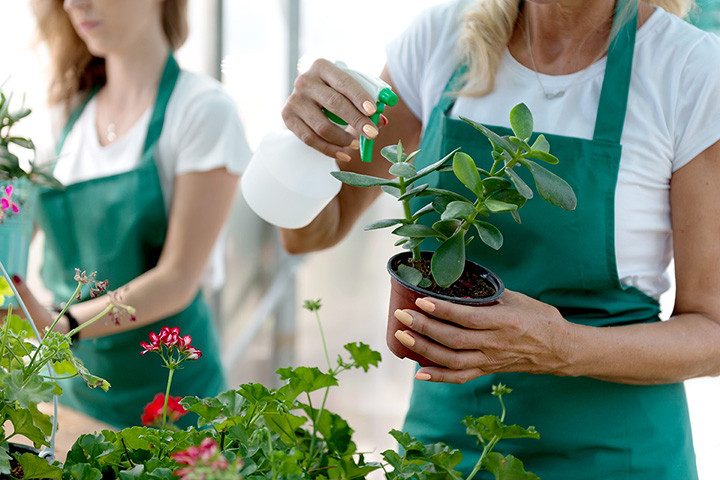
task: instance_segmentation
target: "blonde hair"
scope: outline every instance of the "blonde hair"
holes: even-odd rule
[[[63,8],[63,2],[59,0],[32,0],[32,6],[37,22],[39,39],[48,45],[51,61],[51,67],[48,100],[51,104],[64,104],[67,111],[71,108],[79,93],[89,92],[93,88],[104,85],[106,81],[105,63],[104,59],[92,55],[85,44],[75,31],[68,16]],[[188,37],[187,0],[165,0],[162,4],[162,24],[165,35],[173,49],[179,48]]]
[[[467,96],[482,96],[493,90],[495,75],[499,67],[504,50],[510,40],[518,17],[521,0],[477,0],[465,14],[459,44],[459,50],[461,57],[468,67],[467,73],[463,76],[464,84],[460,94]],[[694,0],[639,0],[651,5],[659,6],[665,10],[680,17],[684,17],[694,5]],[[620,14],[624,17],[629,17],[637,7],[638,0],[629,2],[628,7]]]

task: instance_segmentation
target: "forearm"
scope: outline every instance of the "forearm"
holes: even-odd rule
[[[574,376],[586,376],[608,381],[631,384],[661,384],[678,382],[695,377],[720,375],[720,325],[709,317],[698,313],[687,313],[674,316],[668,321],[625,326],[600,328],[577,325],[573,327],[571,354],[567,374]]]

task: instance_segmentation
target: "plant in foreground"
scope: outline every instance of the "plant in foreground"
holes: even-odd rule
[[[383,148],[380,154],[391,163],[389,173],[397,178],[391,180],[349,172],[332,172],[333,176],[346,184],[359,187],[381,187],[383,191],[395,197],[402,204],[404,217],[379,220],[365,226],[365,230],[396,226],[392,233],[402,238],[395,243],[412,252],[411,265],[401,265],[397,272],[402,279],[413,285],[432,290],[436,287],[448,288],[460,278],[465,268],[465,248],[475,238],[469,234],[475,231],[483,243],[496,250],[503,245],[503,236],[497,227],[480,219],[492,214],[509,213],[520,223],[519,209],[534,196],[533,191],[514,169],[518,166],[526,167],[533,176],[536,188],[541,197],[550,203],[572,211],[578,202],[569,184],[533,160],[556,164],[559,160],[550,153],[550,146],[544,135],[540,135],[530,144],[533,131],[533,117],[526,105],[521,103],[510,111],[510,121],[514,136],[500,136],[479,123],[460,117],[485,136],[493,146],[490,169],[479,168],[470,156],[456,149],[443,158],[419,170],[410,162],[420,151],[405,154],[401,143]],[[464,193],[431,187],[418,181],[435,172],[451,172],[468,189]],[[423,275],[423,270],[415,267],[422,261],[420,246],[426,238],[436,238],[440,243],[431,258],[431,276]],[[417,197],[432,197],[432,201],[416,211],[412,211],[410,201]],[[420,220],[428,214],[440,215],[431,225],[421,224]]]
[[[73,354],[71,348],[72,336],[108,314],[132,316],[133,309],[119,302],[116,296],[108,295],[109,302],[105,309],[94,318],[66,334],[59,333],[53,330],[65,311],[85,285],[95,296],[106,291],[107,281],[95,281],[95,272],[88,276],[76,268],[75,279],[78,283],[75,291],[64,308],[42,336],[37,332],[31,319],[24,319],[14,313],[10,304],[0,329],[0,476],[9,474],[13,468],[12,463],[18,462],[26,478],[55,478],[62,471],[56,466],[50,465],[47,460],[31,453],[12,456],[10,442],[20,435],[30,440],[35,448],[51,446],[48,440],[54,433],[51,418],[38,410],[38,404],[52,400],[54,395],[60,395],[63,391],[56,381],[80,375],[89,387],[107,390],[111,385],[105,380],[91,374]],[[0,280],[0,305],[6,297],[14,294],[3,265]]]
[[[211,398],[185,397],[180,402],[186,411],[198,417],[197,426],[181,430],[164,428],[132,427],[116,432],[107,430],[78,438],[68,454],[64,467],[64,478],[83,480],[107,478],[170,479],[174,478],[215,480],[234,479],[363,479],[372,471],[383,469],[388,479],[462,479],[460,473],[454,470],[462,458],[461,452],[443,444],[425,445],[406,433],[393,430],[391,434],[403,449],[402,454],[390,449],[382,453],[384,462],[367,462],[352,440],[353,430],[343,418],[325,408],[330,387],[338,385],[337,375],[346,370],[361,369],[366,372],[381,361],[381,355],[362,343],[345,344],[345,356],[339,354],[334,364],[330,360],[321,326],[320,331],[328,371],[315,367],[280,368],[277,372],[285,384],[274,390],[257,383],[244,384]],[[467,417],[464,422],[470,435],[477,437],[484,450],[468,480],[481,470],[487,470],[498,479],[517,480],[534,480],[536,476],[525,471],[521,461],[509,455],[504,456],[494,451],[499,440],[507,438],[539,438],[533,427],[525,428],[504,425],[505,409],[501,398],[511,390],[498,384],[492,389],[502,406],[502,416]],[[165,335],[165,339],[143,344],[145,351],[157,351],[175,339],[183,339],[177,331],[177,336]],[[314,313],[319,325],[320,301],[306,301],[304,307]]]

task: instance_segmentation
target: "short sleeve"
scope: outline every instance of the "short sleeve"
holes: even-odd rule
[[[184,96],[173,106],[177,108],[171,116],[168,111],[168,118],[172,118],[173,131],[169,132],[174,158],[173,174],[178,175],[189,172],[206,171],[223,167],[233,174],[241,174],[249,161],[251,154],[246,138],[245,132],[235,104],[219,83],[207,78],[202,78],[194,75],[187,79],[200,85],[185,86],[177,93]]]
[[[717,104],[720,97],[720,37],[710,34],[704,34],[689,51],[679,82],[678,102],[675,114],[675,157],[673,163],[673,172],[688,163],[699,154],[720,139],[720,109]]]
[[[387,66],[398,94],[411,111],[425,124],[446,83],[459,61],[457,54],[457,43],[460,33],[463,14],[472,2],[468,0],[454,0],[430,8],[417,15],[406,30],[386,46]]]

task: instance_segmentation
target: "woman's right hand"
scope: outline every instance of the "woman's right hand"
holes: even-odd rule
[[[378,133],[378,129],[369,118],[376,110],[375,99],[349,74],[326,59],[317,59],[308,71],[298,76],[292,93],[287,100],[282,112],[282,117],[287,127],[304,143],[326,155],[346,162],[351,160],[350,153],[346,148],[357,148],[357,136],[353,133],[362,132],[367,139],[374,139]],[[323,107],[346,121],[352,129],[346,129],[329,120],[323,112]]]

